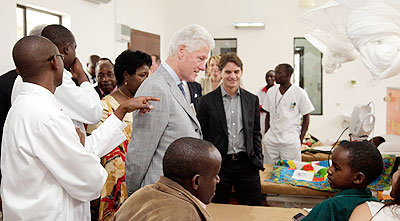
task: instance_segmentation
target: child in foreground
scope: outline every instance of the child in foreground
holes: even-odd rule
[[[377,148],[368,142],[346,142],[335,148],[332,154],[332,164],[328,170],[328,182],[333,189],[340,189],[341,191],[333,197],[324,201],[313,208],[311,212],[302,221],[313,220],[348,220],[355,207],[367,201],[377,201],[377,199],[373,196],[367,186],[372,182],[379,177],[383,170],[383,161],[380,153]]]

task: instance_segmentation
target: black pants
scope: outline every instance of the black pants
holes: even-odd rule
[[[249,158],[245,152],[241,152],[232,159],[232,155],[226,155],[223,160],[221,169],[219,175],[220,179],[220,183],[216,187],[216,194],[212,201],[212,202],[217,203],[222,203],[226,204],[229,203],[232,192],[232,187],[233,185],[236,194],[237,202],[241,205],[261,205],[262,203],[261,185],[260,182],[259,169],[253,165]]]

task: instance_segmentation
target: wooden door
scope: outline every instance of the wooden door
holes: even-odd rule
[[[157,35],[133,29],[131,29],[131,42],[128,46],[129,49],[135,51],[135,50],[139,50],[148,53],[149,55],[154,54],[160,56],[160,35]]]

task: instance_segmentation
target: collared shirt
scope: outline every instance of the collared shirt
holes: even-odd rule
[[[244,145],[244,134],[242,117],[242,113],[240,93],[240,88],[238,88],[236,95],[232,97],[224,90],[223,86],[221,86],[221,90],[222,96],[225,112],[227,124],[228,134],[228,150],[227,154],[231,154],[238,153],[243,151],[246,152],[246,149]]]
[[[122,131],[126,125],[113,115],[108,118],[98,130],[94,136],[89,136],[85,141],[93,144],[92,139],[105,138],[102,141],[90,147],[82,147],[72,122],[52,93],[39,85],[28,83],[22,83],[21,90],[13,104],[7,117],[2,144],[1,168],[3,175],[1,189],[1,195],[3,199],[3,215],[5,220],[90,220],[89,201],[98,198],[101,190],[108,176],[107,172],[100,163],[100,157],[112,150],[117,145],[126,139]]]
[[[377,201],[376,197],[372,196],[371,191],[367,188],[362,189],[347,189],[343,190],[337,194],[333,197],[326,200],[322,202],[313,208],[311,212],[303,219],[304,221],[309,220],[333,220],[331,221],[338,220],[348,220],[353,210],[359,205],[367,201]]]
[[[184,90],[186,95],[185,96],[186,99],[189,104],[193,103],[191,101],[190,89],[189,91],[188,83],[186,81],[182,81],[183,87]]]
[[[176,83],[177,85],[181,83],[181,81],[175,71],[165,62],[165,63],[160,64],[168,71],[168,72]]]

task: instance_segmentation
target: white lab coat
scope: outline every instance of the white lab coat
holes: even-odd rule
[[[53,94],[46,89],[38,85],[29,83],[23,83],[19,95],[14,102],[8,114],[4,128],[1,155],[1,165],[2,175],[1,193],[3,200],[3,214],[4,220],[90,220],[89,201],[98,198],[101,190],[107,178],[107,172],[100,163],[99,157],[110,151],[126,139],[122,131],[126,125],[112,114],[98,129],[94,137],[89,139],[102,138],[105,143],[99,142],[98,146],[83,147],[80,143],[72,121],[61,108]]]
[[[96,124],[100,121],[102,114],[102,108],[99,96],[90,82],[83,82],[80,86],[76,86],[72,79],[71,80],[72,75],[70,72],[64,69],[63,74],[63,81],[61,85],[57,88],[54,94],[61,108],[73,121],[75,126],[80,128],[82,132],[86,132],[83,124]],[[14,84],[11,98],[12,104],[18,95],[21,88],[23,82],[21,77],[19,75],[14,82]]]
[[[262,137],[264,137],[265,131],[265,123],[266,113],[260,111],[260,124]],[[257,91],[256,95],[258,96],[259,100],[260,106],[262,106],[266,95],[266,92],[262,90],[267,86],[264,86]],[[264,107],[263,109],[265,110]]]
[[[314,108],[305,90],[293,84],[282,96],[279,90],[279,85],[275,85],[268,90],[262,106],[270,115],[270,127],[265,137],[273,143],[278,144],[285,144],[292,143],[294,139],[300,142],[299,138],[301,130],[301,124],[300,124],[302,116],[312,112]]]
[[[314,110],[314,108],[305,90],[295,85],[293,85],[287,90],[283,96],[282,95],[279,90],[280,85],[275,85],[268,90],[262,105],[265,110],[269,112],[270,120],[270,127],[264,136],[263,140],[265,148],[265,163],[273,163],[274,161],[279,159],[284,160],[301,160],[300,150],[301,146],[300,136],[301,130],[301,120],[302,116],[308,114]]]

